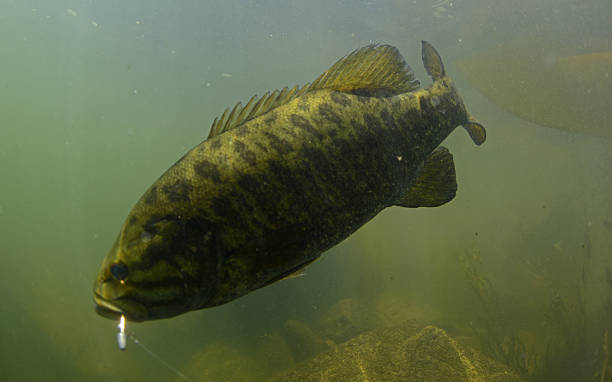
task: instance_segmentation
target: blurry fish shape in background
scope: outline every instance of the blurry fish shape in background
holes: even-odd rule
[[[452,18],[455,16],[448,11],[453,8],[454,4],[452,0],[434,0],[431,6],[434,12],[434,17],[439,18]]]
[[[346,238],[385,208],[394,205],[406,207],[439,206],[455,198],[456,186],[453,156],[439,144],[460,124],[466,129],[476,144],[485,142],[485,129],[471,119],[438,54],[430,44],[423,42],[422,57],[427,71],[434,81],[430,88],[422,89],[397,49],[388,45],[368,45],[344,57],[310,84],[251,98],[245,106],[238,104],[214,121],[207,139],[192,149],[165,172],[142,196],[128,215],[112,248],[104,260],[94,285],[96,312],[106,317],[139,321],[171,317],[193,310],[220,305],[300,271],[324,252]]]
[[[496,48],[472,55],[458,61],[459,68],[472,85],[500,107],[526,120],[544,126],[609,138],[612,138],[612,67],[612,51],[606,51],[582,54],[572,54],[571,50],[584,50],[581,44],[566,44],[561,46],[542,38],[525,37],[498,45]]]

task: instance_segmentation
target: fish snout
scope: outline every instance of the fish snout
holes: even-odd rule
[[[147,319],[148,315],[148,311],[144,305],[124,295],[111,280],[96,283],[94,290],[95,311],[103,317],[115,320],[124,315],[128,321],[143,321]]]

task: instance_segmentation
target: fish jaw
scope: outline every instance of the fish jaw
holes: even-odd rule
[[[110,280],[96,286],[94,292],[95,309],[96,313],[103,317],[115,320],[118,320],[123,315],[128,321],[137,322],[169,318],[179,315],[194,309],[194,308],[181,302],[175,303],[168,303],[156,306],[149,306],[130,297],[130,294],[125,293],[121,293],[122,288],[117,288],[113,285],[113,281]]]
[[[147,308],[142,304],[128,298],[120,296],[112,280],[97,283],[94,291],[95,311],[103,317],[115,320],[124,315],[127,320],[139,322],[147,320],[149,316]]]
[[[103,317],[115,320],[124,315],[128,321],[138,322],[168,318],[181,314],[194,309],[195,304],[192,299],[186,297],[186,288],[184,284],[180,284],[180,291],[175,300],[158,302],[157,297],[164,297],[164,290],[158,290],[152,293],[146,289],[141,288],[128,278],[121,280],[116,279],[111,273],[110,268],[112,264],[116,264],[118,258],[127,261],[127,257],[122,257],[115,245],[103,262],[96,279],[93,290],[94,294],[95,311]]]
[[[146,307],[142,304],[132,299],[127,295],[128,287],[125,282],[117,280],[111,276],[109,269],[110,265],[114,262],[118,239],[109,254],[105,258],[97,276],[94,286],[94,300],[96,313],[106,318],[117,320],[122,314],[130,321],[143,321],[147,319],[149,315]]]

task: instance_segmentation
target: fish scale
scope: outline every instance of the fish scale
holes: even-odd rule
[[[439,144],[459,125],[463,125],[477,144],[484,142],[484,128],[469,116],[436,51],[424,41],[422,55],[427,71],[435,81],[429,89],[419,89],[417,81],[396,48],[386,45],[371,45],[357,50],[339,61],[312,83],[303,87],[269,93],[258,100],[254,96],[244,107],[239,104],[214,122],[209,137],[191,150],[165,172],[143,195],[130,212],[116,242],[103,263],[94,287],[98,313],[113,318],[123,315],[129,320],[138,321],[170,317],[193,310],[220,305],[291,275],[349,236],[385,208],[395,205],[407,207],[436,206],[449,202],[455,195],[456,187],[453,156]]]

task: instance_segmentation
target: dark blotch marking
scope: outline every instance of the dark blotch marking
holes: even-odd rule
[[[319,140],[323,138],[323,134],[315,129],[311,123],[305,118],[299,115],[293,114],[289,116],[289,118],[292,124],[297,127],[307,131],[312,135],[319,139]]]
[[[362,96],[370,98],[371,97],[379,97],[377,98],[386,97],[390,97],[394,95],[394,93],[392,90],[384,88],[366,88],[362,89],[356,89],[351,92],[353,94],[358,96]]]
[[[201,280],[201,275],[216,269],[216,257],[209,255],[216,249],[215,237],[216,227],[204,217],[196,216],[186,219],[182,219],[175,215],[171,214],[165,216],[155,215],[150,218],[145,226],[145,230],[153,234],[160,233],[165,236],[163,241],[151,241],[147,247],[145,255],[140,258],[140,267],[147,268],[161,261],[166,261],[171,266],[178,268],[177,258],[181,257],[194,261],[198,260],[198,268],[194,271],[200,275],[197,280]],[[190,279],[192,274],[183,271],[181,276],[183,284],[198,281]],[[210,256],[202,256],[206,254]]]
[[[266,131],[263,133],[268,140],[270,147],[276,151],[281,154],[286,154],[292,150],[292,146],[284,139],[277,136],[270,132]]]
[[[235,140],[234,143],[234,148],[240,157],[250,165],[253,166],[256,164],[257,160],[256,155],[250,150],[248,148],[243,142]]]
[[[281,126],[277,126],[277,129],[282,129],[282,130],[284,133],[292,138],[293,138],[297,137],[297,133],[293,126],[289,124],[285,124]]]
[[[364,116],[364,120],[367,126],[373,128],[377,129],[381,127],[380,122],[380,120],[373,115],[369,113],[366,113]]]
[[[211,139],[209,145],[210,149],[214,150],[218,150],[221,146],[221,142],[220,139]],[[204,151],[203,149],[202,151]]]
[[[163,186],[163,191],[170,202],[174,202],[189,201],[189,193],[193,190],[193,186],[188,182],[184,180],[179,180],[172,184]]]
[[[145,204],[150,205],[155,204],[157,200],[157,186],[152,186],[145,196],[144,199]]]
[[[270,111],[272,112],[268,112],[265,116],[264,122],[269,125],[274,123],[277,119],[278,118],[278,114],[276,112]]]
[[[265,153],[269,152],[269,148],[260,142],[258,141],[256,141],[255,144],[261,151]]]
[[[175,222],[179,220],[178,217],[172,214],[167,215],[163,216],[156,215],[152,215],[147,221],[144,226],[145,230],[153,235],[159,232],[159,231],[156,225],[161,222]]]
[[[298,107],[300,110],[308,112],[310,109],[310,105],[306,100],[302,99],[301,99],[298,104]]]
[[[304,146],[301,150],[301,156],[307,160],[312,168],[312,172],[322,179],[326,182],[333,182],[333,175],[332,168],[325,155],[319,150],[313,148],[309,146]]]
[[[270,173],[275,175],[274,176],[278,182],[285,185],[290,188],[297,186],[295,178],[297,174],[291,170],[280,160],[268,160],[267,162]]]
[[[138,219],[137,217],[133,215],[133,216],[130,217],[129,222],[130,225],[133,225],[137,223]]]
[[[257,162],[257,158],[256,154],[252,151],[247,149],[242,155],[243,159],[252,166],[255,166]]]
[[[260,183],[256,177],[250,174],[244,174],[240,176],[237,182],[240,187],[245,194],[253,194],[258,193],[259,187],[260,187]]]
[[[332,92],[331,95],[331,99],[336,103],[342,106],[347,107],[351,105],[351,101],[350,100],[344,93],[338,92]]]
[[[370,101],[370,97],[362,95],[356,94],[357,96],[357,100],[362,103],[365,104],[369,103]]]
[[[352,152],[350,141],[346,139],[339,138],[334,140],[334,147],[336,147],[341,158],[349,158],[353,156],[353,150]]]
[[[249,199],[249,203],[255,206],[268,217],[262,219],[267,220],[279,224],[282,218],[278,213],[278,208],[277,206],[278,200],[282,197],[277,194],[283,190],[268,186],[276,180],[277,173],[261,172],[257,175],[249,174],[243,174],[238,178],[237,183],[240,188],[240,193]],[[259,226],[263,223],[261,218],[256,215],[249,213],[248,218],[251,222],[255,222]],[[247,211],[251,210],[247,205]],[[265,227],[258,228],[265,229]]]
[[[366,128],[365,127],[365,126],[355,119],[351,119],[351,125],[353,128],[354,129],[358,131],[358,130]]]
[[[145,281],[135,281],[130,278],[129,283],[132,286],[136,286],[140,288],[152,289],[155,288],[160,288],[177,287],[177,292],[179,287],[179,286],[183,285],[184,281],[182,278],[175,276],[170,276],[165,278],[153,281],[149,280]],[[174,296],[170,296],[166,299],[169,301],[165,301],[165,299],[160,300],[165,302],[163,303],[172,302],[176,297]],[[159,300],[159,295],[155,298]]]
[[[197,175],[203,178],[208,178],[214,181],[220,181],[220,173],[216,165],[212,163],[207,160],[202,160],[202,161],[194,165],[194,170]]]
[[[231,194],[219,196],[213,198],[211,204],[213,212],[217,215],[217,217],[223,218],[227,221],[235,225],[243,221],[244,217],[232,206]]]
[[[241,126],[234,129],[235,133],[235,135],[240,137],[245,136],[248,132],[248,128],[244,127],[246,126]]]
[[[419,100],[420,106],[423,113],[428,113],[432,108],[431,104],[428,98],[429,97],[421,97]]]
[[[342,121],[341,117],[336,113],[330,105],[326,103],[323,103],[319,105],[319,109],[318,110],[321,115],[326,119],[331,122],[337,125],[340,125]]]
[[[387,109],[383,109],[380,114],[380,116],[384,124],[389,127],[395,127],[395,121]]]

